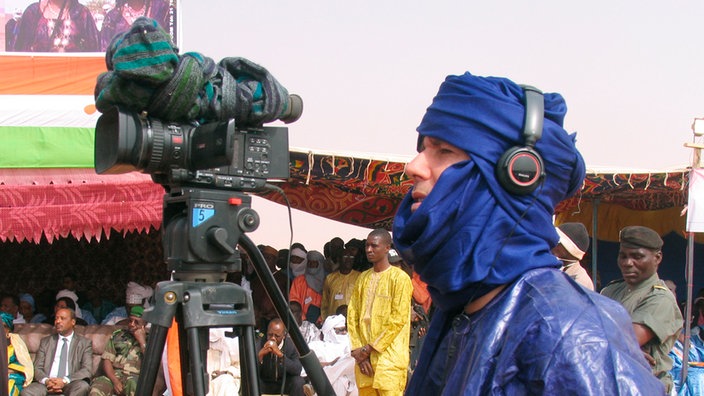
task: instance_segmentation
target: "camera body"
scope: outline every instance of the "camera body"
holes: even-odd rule
[[[102,114],[96,125],[95,142],[95,169],[98,174],[114,174],[138,171],[151,174],[154,181],[167,187],[186,186],[243,191],[260,190],[269,179],[287,179],[289,175],[288,127],[255,126],[237,127],[234,120],[207,123],[202,125],[190,124],[166,123],[135,112],[124,112],[116,106]]]
[[[240,192],[254,191],[264,188],[268,180],[289,178],[288,128],[257,125],[238,127],[233,119],[202,124],[167,122],[148,117],[145,113],[128,112],[114,106],[103,113],[97,122],[95,132],[95,169],[98,174],[114,174],[138,171],[150,174],[153,181],[162,185],[166,191],[163,204],[163,243],[166,263],[175,280],[199,282],[223,282],[227,273],[241,272],[241,257],[236,247],[243,233],[255,231],[259,224],[259,216],[251,207],[251,196]]]
[[[289,167],[288,132],[286,127],[265,127],[235,129],[232,135],[233,147],[231,165],[193,171],[171,170],[170,184],[243,191],[256,190],[263,187],[267,179],[285,179],[289,177]]]

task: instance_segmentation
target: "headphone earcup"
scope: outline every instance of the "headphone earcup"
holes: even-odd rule
[[[509,192],[516,195],[526,195],[532,193],[538,186],[544,177],[544,168],[543,161],[539,153],[530,147],[526,146],[515,146],[506,151],[498,161],[496,169],[496,176],[500,184]]]

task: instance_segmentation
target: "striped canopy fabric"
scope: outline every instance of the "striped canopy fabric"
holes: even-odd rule
[[[100,240],[103,235],[109,237],[111,232],[148,232],[152,229],[158,229],[161,224],[164,189],[160,185],[153,183],[149,175],[138,173],[119,175],[97,175],[93,169],[73,168],[54,169],[50,168],[0,169],[0,241],[30,241],[38,244],[43,237],[50,243],[57,239],[72,236],[77,239]]]

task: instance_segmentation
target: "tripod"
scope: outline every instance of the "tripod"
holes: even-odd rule
[[[178,327],[180,354],[181,367],[182,389],[189,390],[194,396],[203,396],[208,392],[207,372],[204,361],[207,351],[209,328],[232,327],[239,340],[242,394],[259,396],[258,370],[254,332],[255,319],[251,294],[237,285],[223,281],[227,272],[241,272],[241,261],[239,253],[234,247],[239,243],[248,254],[259,277],[283,322],[295,324],[287,330],[316,392],[321,396],[334,396],[334,391],[315,355],[308,347],[282,293],[279,289],[260,251],[249,237],[244,234],[258,228],[259,216],[250,208],[251,196],[233,192],[192,188],[175,188],[165,195],[164,202],[163,238],[165,260],[175,280],[161,282],[156,286],[154,306],[146,309],[143,318],[152,325],[136,390],[136,396],[149,396],[154,386],[159,369],[168,330],[175,319]]]

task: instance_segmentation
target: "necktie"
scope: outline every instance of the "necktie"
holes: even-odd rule
[[[63,343],[61,348],[59,364],[58,372],[57,377],[62,378],[66,376],[67,356],[68,342],[67,338],[63,337],[62,336]]]

